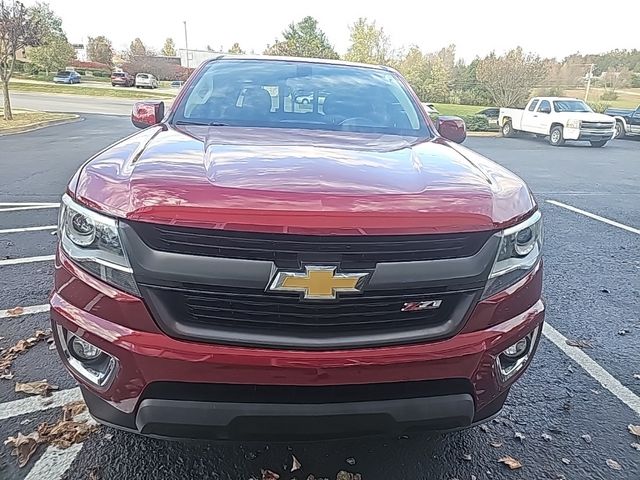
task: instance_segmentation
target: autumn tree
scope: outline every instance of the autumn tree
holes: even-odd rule
[[[113,58],[114,52],[112,44],[110,40],[104,36],[100,36],[96,37],[89,37],[87,43],[87,53],[89,60],[111,66],[113,65]]]
[[[135,38],[131,43],[129,49],[129,56],[132,58],[138,56],[147,56],[147,49],[146,47],[140,38]]]
[[[165,42],[161,51],[161,54],[165,56],[176,56],[177,53],[174,40],[171,38],[166,38]]]
[[[276,40],[275,44],[267,48],[264,53],[267,55],[275,55],[337,59],[338,55],[328,40],[326,35],[318,26],[318,21],[309,15],[297,23],[291,23],[287,29],[282,33],[284,39],[280,40]]]
[[[28,51],[29,60],[33,63],[45,69],[46,74],[49,75],[49,72],[64,68],[75,56],[75,50],[69,42],[62,28],[62,19],[54,13],[46,3],[37,3],[31,10],[33,17],[40,23],[42,30],[42,40],[40,46],[32,48]]]
[[[4,120],[13,120],[9,92],[9,82],[13,74],[16,61],[17,52],[28,47],[38,46],[42,42],[43,30],[40,21],[31,9],[27,9],[21,2],[0,0],[0,78],[2,82],[4,102]]]
[[[492,53],[480,61],[476,68],[476,76],[478,81],[487,91],[494,104],[503,107],[523,106],[527,101],[534,86],[538,85],[547,75],[548,63],[535,54],[525,52],[519,47],[501,56]]]
[[[381,64],[385,65],[390,63],[393,56],[389,37],[384,31],[382,27],[378,28],[375,22],[368,22],[366,18],[359,18],[350,28],[350,38],[351,44],[345,56],[345,60],[356,62],[374,64]]]
[[[245,52],[240,46],[238,42],[235,42],[228,51],[229,54],[244,54]]]

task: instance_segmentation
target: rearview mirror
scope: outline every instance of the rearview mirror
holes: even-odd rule
[[[460,117],[450,116],[439,116],[436,125],[438,131],[441,136],[456,143],[462,143],[466,138],[466,126],[464,121]]]
[[[133,107],[131,118],[133,125],[139,128],[146,128],[150,126],[155,125],[161,122],[164,116],[165,105],[163,101],[144,101],[142,102],[136,102]]]

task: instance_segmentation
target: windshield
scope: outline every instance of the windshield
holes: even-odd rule
[[[213,61],[201,71],[176,109],[172,121],[178,124],[228,125],[232,126],[340,130],[410,136],[430,136],[429,131],[407,91],[393,72],[364,67],[275,60],[224,60]]]
[[[553,102],[555,112],[592,112],[591,108],[587,104],[580,100],[558,100]]]
[[[67,71],[59,71],[57,74],[57,76],[70,76],[71,74],[71,72]]]

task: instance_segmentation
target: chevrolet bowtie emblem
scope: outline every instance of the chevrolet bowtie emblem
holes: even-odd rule
[[[362,286],[369,273],[336,273],[336,266],[305,266],[305,273],[289,272],[279,271],[268,289],[273,291],[290,292],[298,292],[302,294],[302,298],[312,300],[329,300],[336,299],[338,293],[356,293],[361,292]]]

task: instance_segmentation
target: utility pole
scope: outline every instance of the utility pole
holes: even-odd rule
[[[592,77],[595,64],[591,63],[593,64],[590,64],[590,70],[588,74],[588,78],[587,83],[585,95],[585,102],[588,101],[588,98],[590,90]]]
[[[189,68],[189,50],[188,46],[187,27],[187,22],[183,20],[184,28],[185,43],[186,59],[186,68]]]

